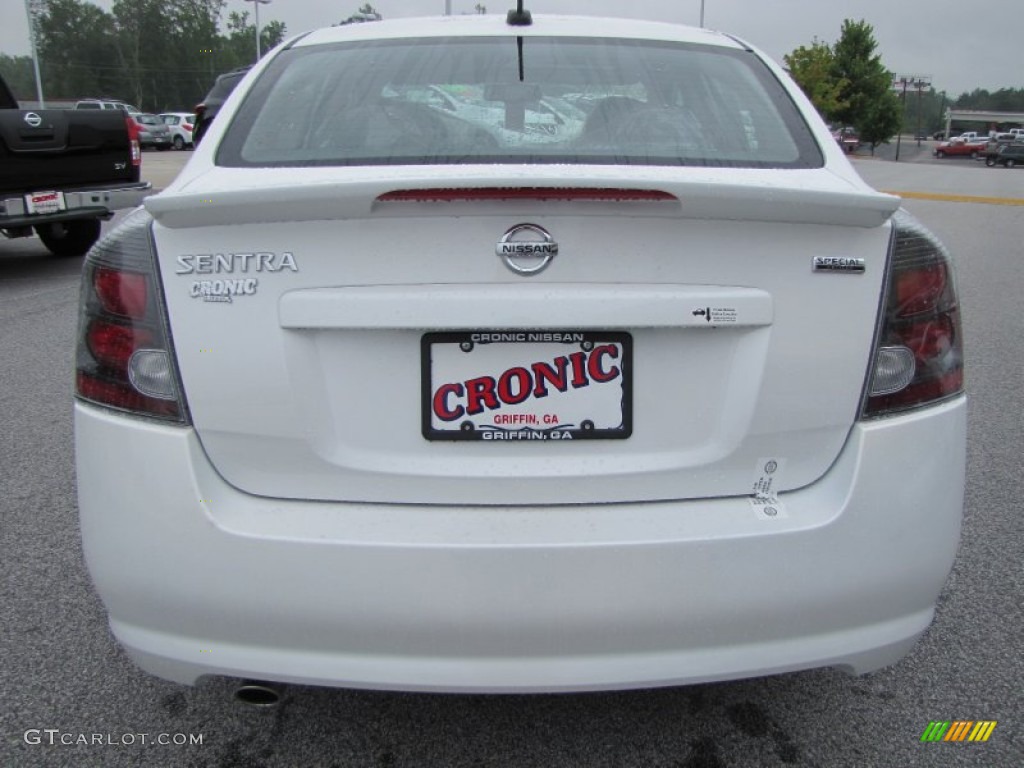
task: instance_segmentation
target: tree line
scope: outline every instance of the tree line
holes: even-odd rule
[[[862,141],[874,147],[904,130],[931,134],[945,128],[945,110],[951,108],[1016,112],[1024,112],[1024,89],[1001,89],[993,93],[980,88],[951,100],[945,92],[926,88],[919,91],[912,85],[905,93],[893,90],[894,75],[882,63],[874,36],[873,27],[865,21],[843,21],[840,38],[832,45],[816,39],[808,46],[801,46],[784,57],[787,69],[828,123],[856,127]]]
[[[189,111],[206,93],[218,74],[254,62],[256,49],[255,28],[247,12],[224,14],[226,0],[115,0],[109,13],[88,0],[46,0],[34,21],[44,96],[47,101],[99,97],[122,99],[147,111]],[[35,100],[36,88],[31,57],[0,55],[0,70],[18,99]],[[261,24],[261,50],[266,52],[285,38],[285,24],[272,20]]]
[[[226,0],[115,0],[109,13],[88,0],[45,0],[35,22],[44,94],[47,100],[67,100],[88,97],[120,98],[149,111],[189,110],[204,96],[217,75],[255,61],[255,27],[248,12],[225,13]],[[874,145],[886,141],[903,127],[933,132],[943,127],[945,107],[1024,112],[1024,89],[975,90],[951,100],[944,91],[908,92],[903,104],[891,88],[892,75],[881,62],[870,23],[846,19],[836,44],[815,40],[784,57],[788,69],[828,123],[856,126],[864,142]],[[35,100],[36,88],[31,57],[0,54],[0,71],[19,100]],[[261,51],[268,51],[286,37],[285,24],[272,20],[261,25]],[[339,24],[377,20],[382,17],[371,4],[364,4]],[[474,12],[486,13],[486,7],[478,3]]]

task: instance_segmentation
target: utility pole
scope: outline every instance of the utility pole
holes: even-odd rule
[[[253,2],[255,14],[255,26],[256,48],[256,62],[260,61],[261,55],[260,28],[259,13],[259,6],[262,4],[269,4],[272,0],[245,0],[245,2]]]
[[[445,7],[444,16],[448,16],[452,15],[452,0],[445,0]]]
[[[917,125],[916,136],[920,138],[921,128],[921,93],[925,90],[930,89],[931,83],[931,75],[893,75],[892,88],[900,92],[901,99],[900,127],[897,137],[897,143],[895,161],[899,160],[901,144],[903,121],[905,116],[906,94],[909,87],[917,92],[918,96]],[[921,147],[921,139],[917,138],[918,147]]]
[[[705,0],[701,0],[700,13],[700,27],[704,29],[705,23]]]
[[[28,22],[30,43],[36,84],[37,98],[40,109],[45,109],[45,104],[38,56],[36,24],[38,15],[44,11],[45,0],[25,0],[25,5]]]

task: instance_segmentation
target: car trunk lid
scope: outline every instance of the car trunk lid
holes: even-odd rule
[[[301,186],[283,169],[219,169],[149,201],[181,374],[195,428],[211,461],[225,478],[247,492],[273,497],[381,502],[509,505],[680,499],[786,490],[814,482],[834,461],[857,414],[871,350],[889,243],[888,219],[899,201],[821,169],[780,172],[745,169],[577,169],[570,193],[556,168],[504,169],[497,185],[493,168],[305,169]],[[518,274],[499,255],[502,237],[524,223],[551,235],[558,252],[537,275]],[[568,439],[482,439],[480,433],[548,433],[589,420],[600,434],[575,433]],[[467,438],[439,417],[472,407],[473,433]],[[489,377],[496,383],[469,402],[472,383]]]

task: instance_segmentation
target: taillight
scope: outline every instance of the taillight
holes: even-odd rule
[[[155,248],[151,234],[151,217],[141,209],[127,217],[123,223],[90,250],[83,268],[76,361],[76,394],[82,400],[136,414],[187,424],[187,412],[181,388],[156,266]]]
[[[895,228],[888,272],[885,299],[877,338],[873,368],[863,412],[865,416],[878,416],[930,404],[958,395],[964,389],[963,354],[960,312],[952,261],[940,241],[902,210],[894,219]]]
[[[138,139],[139,131],[139,127],[131,117],[126,115],[125,119],[127,131],[129,137],[131,160],[133,166],[137,167],[141,166],[141,147]]]

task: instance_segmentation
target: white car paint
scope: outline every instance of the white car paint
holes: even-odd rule
[[[387,689],[502,692],[610,689],[702,682],[833,665],[859,674],[899,660],[927,627],[956,552],[964,486],[965,398],[954,388],[920,408],[863,413],[880,345],[879,316],[897,255],[891,244],[916,232],[893,216],[900,202],[862,182],[800,91],[774,63],[767,65],[805,118],[821,164],[803,168],[507,162],[336,164],[297,168],[225,163],[235,127],[246,121],[246,94],[287,50],[382,39],[560,37],[679,41],[742,53],[745,45],[721,34],[663,24],[537,16],[532,27],[509,29],[501,17],[384,22],[325,29],[286,43],[253,68],[228,100],[183,172],[133,223],[92,258],[102,267],[124,250],[134,269],[150,272],[174,344],[160,346],[158,322],[147,326],[180,379],[182,419],[165,423],[105,406],[82,388],[75,409],[78,491],[86,558],[118,639],[142,669],[186,684],[210,673],[276,681]],[[451,353],[430,358],[432,334],[508,331],[628,333],[631,433],[621,439],[450,441],[426,439],[423,377]],[[550,266],[530,278],[514,273],[495,253],[504,232],[525,222],[548,231],[559,245]],[[559,197],[565,188],[657,195],[640,200]],[[940,247],[921,235],[918,245],[946,279]],[[541,189],[518,199],[480,196],[479,189]],[[494,415],[524,413],[510,388]],[[611,377],[610,354],[580,387]],[[467,384],[473,368],[447,364]],[[841,270],[814,270],[822,257]]]

